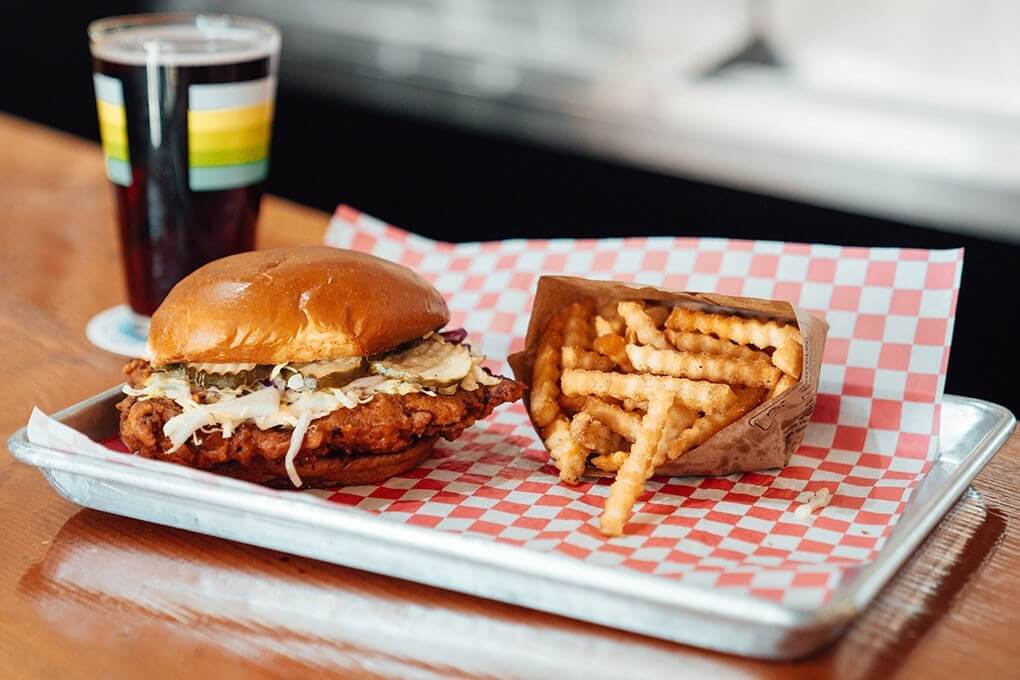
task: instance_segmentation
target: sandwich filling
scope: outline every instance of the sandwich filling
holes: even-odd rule
[[[222,364],[197,363],[168,365],[154,369],[138,386],[124,386],[124,392],[141,400],[159,398],[173,400],[181,409],[181,413],[169,419],[163,426],[163,433],[171,442],[171,451],[175,451],[191,439],[198,444],[203,434],[218,430],[225,439],[242,423],[252,423],[261,430],[292,427],[290,442],[284,461],[288,477],[297,488],[302,484],[294,463],[310,422],[340,409],[353,409],[372,400],[377,394],[402,395],[420,393],[430,396],[455,394],[458,390],[472,391],[501,383],[481,366],[483,358],[473,354],[467,346],[449,340],[441,334],[429,333],[421,339],[382,354],[369,357],[347,357],[300,364],[259,365],[242,363]]]

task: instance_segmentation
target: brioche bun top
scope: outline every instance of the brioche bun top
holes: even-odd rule
[[[210,262],[183,279],[174,287],[152,317],[148,349],[150,362],[156,366],[177,363],[239,363],[272,364],[310,362],[379,353],[443,327],[450,320],[447,305],[437,290],[416,273],[400,265],[364,253],[322,246],[300,246],[242,253]]]

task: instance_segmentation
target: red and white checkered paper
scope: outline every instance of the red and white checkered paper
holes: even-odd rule
[[[536,282],[541,274],[566,274],[629,281],[674,289],[789,300],[830,323],[816,409],[801,446],[785,469],[715,478],[653,478],[641,498],[623,537],[608,539],[599,534],[597,521],[612,480],[599,479],[576,486],[562,485],[520,403],[500,408],[453,443],[440,443],[434,456],[421,467],[377,485],[305,492],[395,521],[503,543],[701,586],[727,589],[807,609],[824,603],[847,572],[872,560],[884,544],[915,488],[937,456],[938,419],[963,259],[963,250],[934,251],[670,237],[587,240],[518,240],[454,245],[425,239],[342,206],[337,209],[326,236],[327,244],[369,252],[411,267],[433,283],[448,299],[454,326],[466,327],[470,344],[488,356],[490,368],[509,375],[505,357],[523,347]],[[823,486],[833,494],[830,504],[805,520],[793,511]],[[180,468],[175,474],[206,474]]]

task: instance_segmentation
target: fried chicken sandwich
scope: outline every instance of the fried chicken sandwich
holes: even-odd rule
[[[439,437],[452,441],[478,419],[488,416],[496,406],[519,399],[524,387],[516,381],[491,374],[465,343],[462,331],[441,332],[450,315],[444,299],[429,283],[407,268],[367,254],[321,246],[306,246],[245,253],[213,261],[179,282],[153,316],[147,357],[126,364],[126,398],[119,403],[121,438],[138,454],[273,486],[316,487],[377,483],[421,464]]]

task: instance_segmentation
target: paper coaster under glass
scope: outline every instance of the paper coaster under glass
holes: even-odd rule
[[[86,325],[86,336],[95,345],[110,352],[129,357],[139,357],[143,356],[148,333],[149,319],[135,314],[128,305],[122,304],[103,311],[94,316]]]

